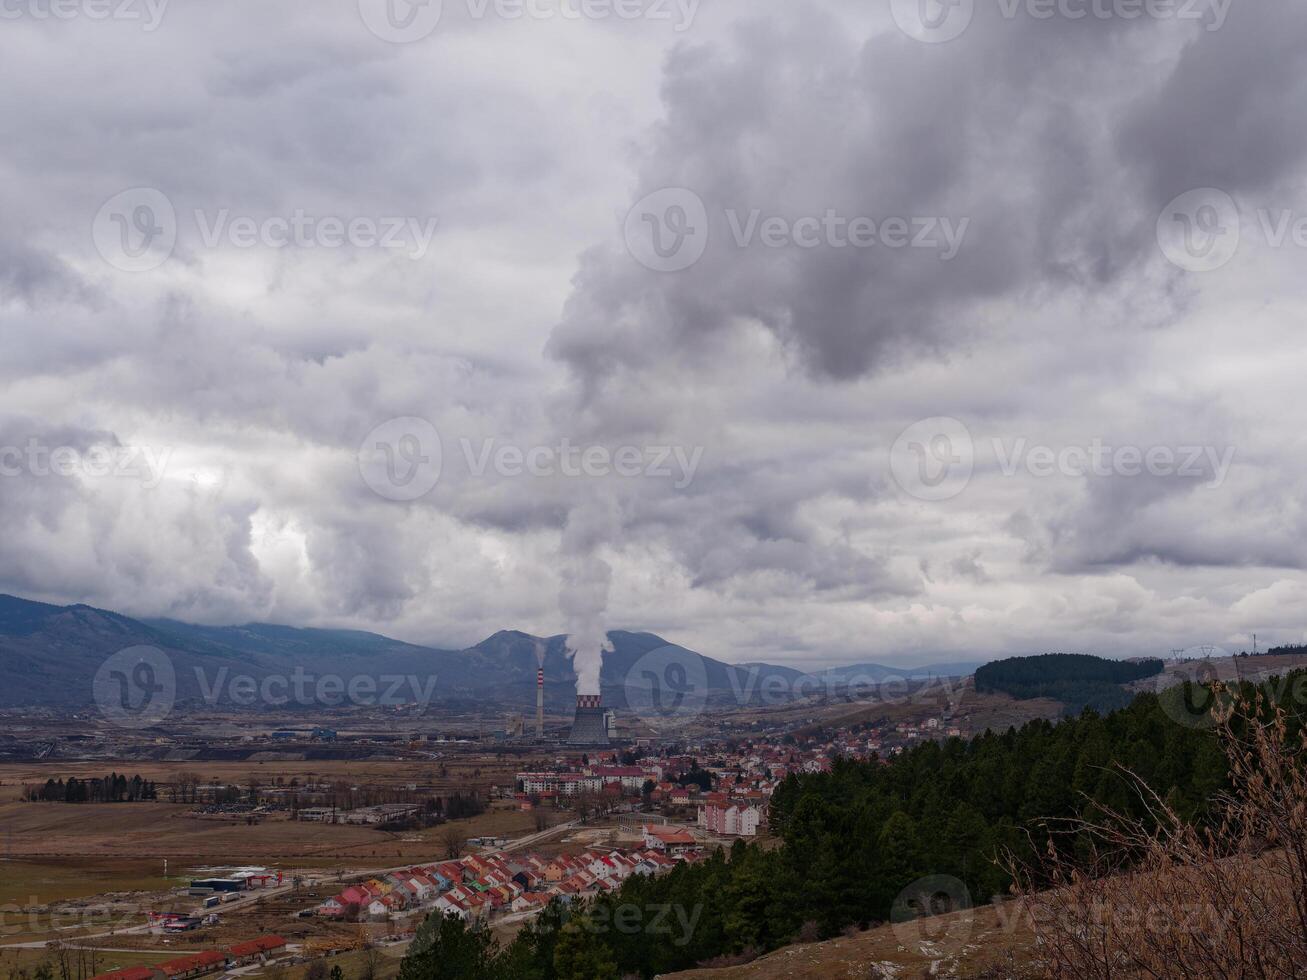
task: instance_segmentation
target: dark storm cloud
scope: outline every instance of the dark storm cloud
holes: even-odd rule
[[[977,305],[1002,299],[1036,298],[1060,289],[1090,290],[1125,274],[1150,254],[1156,206],[1122,177],[1122,158],[1111,150],[1120,114],[1167,82],[1146,47],[1177,29],[1147,22],[1070,25],[979,15],[967,34],[946,46],[927,47],[893,31],[861,40],[815,6],[802,6],[781,17],[758,18],[736,31],[730,42],[680,50],[669,58],[663,87],[667,118],[651,138],[635,198],[662,187],[686,187],[704,199],[711,229],[707,253],[694,267],[679,273],[649,272],[615,249],[588,255],[550,349],[595,385],[612,369],[645,363],[651,348],[669,344],[692,360],[705,335],[740,320],[762,324],[793,349],[797,359],[817,374],[846,380],[919,355],[936,356],[974,337]],[[737,247],[725,212],[755,209],[791,219],[824,214],[968,222],[961,249],[947,262],[934,249]],[[1122,137],[1130,154],[1138,143]]]
[[[1190,277],[1163,262],[1152,235],[1160,207],[1197,183],[1296,206],[1307,128],[1298,124],[1307,8],[1284,0],[1237,1],[1220,30],[1164,21],[1005,17],[985,2],[960,38],[929,46],[902,35],[884,3],[711,4],[682,35],[625,25],[450,20],[421,44],[389,45],[363,28],[355,4],[175,3],[155,35],[109,25],[8,22],[0,41],[0,378],[0,435],[172,451],[158,486],[88,476],[0,478],[0,588],[210,622],[267,619],[375,628],[420,641],[471,642],[503,626],[591,633],[638,623],[734,659],[832,660],[875,653],[1012,650],[1057,643],[1069,631],[1106,651],[1169,641],[1179,621],[1216,639],[1256,622],[1276,597],[1298,594],[1302,439],[1294,408],[1300,376],[1301,255],[1248,248],[1226,274]],[[886,466],[887,449],[910,423],[941,414],[965,419],[978,439],[996,432],[1058,445],[1125,428],[1134,442],[1237,444],[1240,462],[1215,491],[1172,479],[1009,479],[983,467],[957,499],[931,506],[902,494]],[[194,213],[282,217],[298,209],[345,218],[392,213],[440,222],[423,260],[351,250],[212,248],[197,238]],[[571,444],[703,451],[690,481],[469,473],[462,443],[549,447]],[[735,246],[728,208],[737,220],[818,216],[966,220],[957,250]],[[146,184],[168,193],[184,226],[173,258],[151,273],[123,274],[96,256],[87,228],[110,195]],[[652,272],[625,251],[619,224],[634,200],[667,186],[690,188],[708,208],[710,239],[703,259],[682,272]],[[384,499],[361,481],[356,452],[374,427],[408,415],[428,420],[443,438],[444,472],[431,493],[411,503]]]
[[[1123,160],[1136,167],[1159,208],[1179,193],[1195,187],[1212,186],[1234,193],[1268,188],[1299,166],[1307,147],[1307,129],[1294,118],[1307,95],[1307,8],[1290,0],[1267,0],[1263,2],[1235,2],[1221,31],[1197,33],[1163,83],[1142,95],[1117,134],[1116,143]]]

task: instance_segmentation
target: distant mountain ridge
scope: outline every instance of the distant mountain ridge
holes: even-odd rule
[[[312,675],[433,677],[436,701],[481,699],[527,707],[534,705],[538,650],[543,652],[547,706],[564,711],[574,702],[576,676],[565,650],[565,635],[540,637],[505,629],[462,651],[422,646],[363,631],[295,627],[270,624],[211,627],[164,619],[136,619],[85,605],[57,606],[0,594],[0,707],[41,706],[76,707],[93,704],[94,678],[108,658],[127,647],[148,646],[164,651],[175,671],[177,700],[208,698],[233,676],[282,677],[299,668]],[[806,694],[851,675],[860,679],[873,670],[884,676],[924,676],[936,668],[898,669],[864,664],[808,675],[794,668],[763,664],[731,665],[677,646],[652,633],[615,630],[608,633],[614,649],[604,656],[601,684],[604,703],[620,709],[628,706],[628,686],[654,683],[668,660],[690,665],[691,682],[706,686],[708,701],[747,702],[765,692],[801,687],[796,682],[807,675],[823,683],[806,687]]]

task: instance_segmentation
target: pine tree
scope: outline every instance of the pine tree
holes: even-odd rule
[[[555,950],[554,965],[558,980],[612,980],[619,975],[616,963],[607,947],[583,921],[572,921],[563,928]]]
[[[495,980],[494,964],[498,947],[488,932],[468,928],[460,918],[432,913],[418,929],[408,954],[404,959],[399,974],[400,980]]]

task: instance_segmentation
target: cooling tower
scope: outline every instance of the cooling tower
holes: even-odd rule
[[[601,704],[600,695],[577,695],[576,711],[568,741],[569,745],[579,746],[606,747],[610,745],[609,724],[605,711]]]

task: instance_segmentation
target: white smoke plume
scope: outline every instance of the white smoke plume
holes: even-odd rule
[[[601,546],[615,537],[619,524],[617,503],[610,497],[598,495],[592,499],[573,507],[563,531],[561,546],[562,562],[559,604],[568,632],[566,646],[577,674],[577,694],[599,694],[603,653],[613,650],[604,625],[612,576],[612,566],[597,555]]]

